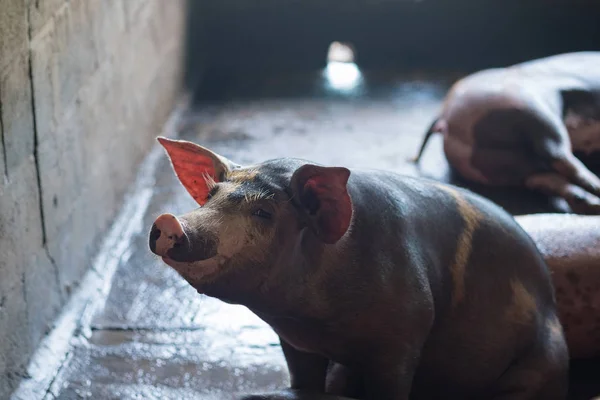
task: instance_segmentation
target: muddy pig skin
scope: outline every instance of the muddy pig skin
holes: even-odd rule
[[[515,217],[517,221],[533,239],[543,256],[551,272],[555,288],[558,306],[559,318],[564,329],[571,358],[584,358],[600,356],[600,217],[552,214],[539,214]]]
[[[277,332],[290,371],[291,388],[375,400],[438,399],[565,399],[567,386],[568,352],[557,312],[549,271],[534,243],[510,215],[489,201],[467,191],[428,180],[410,178],[383,171],[328,167],[297,159],[278,159],[243,167],[194,143],[161,138],[179,180],[201,207],[181,216],[165,214],[158,217],[149,233],[149,248],[201,293],[248,307]]]
[[[444,152],[451,166],[466,179],[483,184],[499,186],[521,186],[565,199],[576,214],[600,214],[600,179],[585,166],[572,152],[600,156],[600,52],[578,52],[562,54],[530,61],[504,68],[488,69],[471,74],[455,83],[445,98],[441,112],[429,129],[415,161],[418,161],[431,135],[436,132],[442,133],[444,138]]]

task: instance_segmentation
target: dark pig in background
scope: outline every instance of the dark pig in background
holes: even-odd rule
[[[564,399],[567,391],[568,351],[557,313],[551,280],[545,263],[530,237],[524,232],[511,216],[486,199],[455,187],[380,171],[351,170],[341,167],[327,167],[296,159],[279,159],[243,167],[192,142],[159,138],[170,158],[178,178],[201,207],[182,216],[162,214],[150,229],[149,248],[201,293],[246,306],[276,330],[289,368],[292,389],[378,400],[472,398],[501,399]]]
[[[414,161],[418,162],[431,135],[438,132],[444,136],[444,152],[451,166],[465,179],[487,185],[504,186],[521,186],[565,199],[574,212],[582,214],[600,214],[600,179],[585,166],[572,152],[584,155],[600,155],[600,52],[577,52],[558,55],[526,62],[509,67],[483,70],[463,78],[453,85],[444,101],[441,112],[431,126]]]

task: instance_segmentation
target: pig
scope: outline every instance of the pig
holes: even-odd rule
[[[444,153],[450,165],[464,178],[470,181],[493,186],[518,186],[565,199],[574,213],[600,215],[600,179],[575,157],[573,151],[594,157],[600,149],[600,52],[577,52],[551,56],[503,68],[486,69],[467,76],[454,84],[444,100],[441,112],[430,126],[414,162],[418,163],[431,135],[437,132],[442,133]]]
[[[600,217],[558,214],[537,214],[533,215],[517,216],[516,220],[533,239],[544,258],[551,272],[556,294],[559,318],[564,330],[571,358],[588,358],[600,356]]]
[[[439,399],[564,399],[567,391],[568,352],[548,268],[532,240],[508,213],[490,201],[463,189],[425,179],[405,177],[390,172],[327,166],[289,157],[247,166],[240,165],[193,142],[159,137],[179,180],[200,207],[184,215],[161,214],[149,232],[149,248],[200,293],[231,303],[244,305],[272,327],[278,335],[290,374],[291,389],[373,400]]]

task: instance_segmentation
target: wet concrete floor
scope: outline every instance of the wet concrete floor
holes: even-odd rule
[[[231,305],[200,295],[148,250],[146,230],[135,236],[132,248],[122,259],[115,275],[105,307],[92,318],[91,336],[79,335],[73,342],[71,350],[47,397],[53,399],[235,399],[235,393],[271,390],[288,385],[288,375],[277,338],[268,326],[243,307]],[[320,81],[321,77],[270,79],[252,83],[236,91],[230,89],[223,94],[228,99],[203,104],[180,124],[182,137],[202,144],[241,164],[288,156],[299,157],[326,164],[387,169],[410,175],[422,175],[456,183],[441,154],[441,138],[433,137],[425,155],[421,172],[405,161],[416,153],[423,134],[435,114],[452,78],[441,79],[414,75],[399,77],[377,75],[373,80],[368,75],[356,88],[337,91]],[[161,156],[155,177],[156,184],[151,203],[144,217],[144,224],[149,229],[154,219],[163,212],[183,213],[195,208],[195,203],[177,181],[166,158]],[[514,213],[560,211],[562,205],[531,194],[511,191],[500,196],[498,201]],[[588,391],[571,399],[588,399],[592,393]],[[592,370],[588,365],[578,376],[590,375]]]

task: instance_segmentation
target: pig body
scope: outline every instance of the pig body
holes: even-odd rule
[[[573,155],[573,151],[589,154],[600,151],[600,52],[578,52],[558,55],[531,61],[509,67],[484,70],[468,76],[455,83],[446,97],[440,114],[427,133],[416,160],[418,161],[431,134],[439,131],[444,137],[444,152],[450,164],[466,179],[480,183],[499,186],[522,186],[566,199],[575,213],[600,214],[600,179],[590,171]]]
[[[547,267],[531,239],[508,214],[487,200],[459,188],[384,172],[325,167],[294,159],[275,160],[244,168],[189,142],[161,139],[184,186],[203,207],[183,216],[163,215],[156,220],[150,235],[150,248],[200,292],[233,303],[243,304],[269,324],[280,337],[293,388],[377,400],[454,398],[471,399],[564,399],[566,395],[568,354]]]
[[[570,356],[574,358],[587,358],[600,356],[600,217],[552,214],[539,214],[535,215],[519,216],[515,219],[533,239],[544,258],[552,274],[552,279],[556,292],[559,318],[564,328]]]

